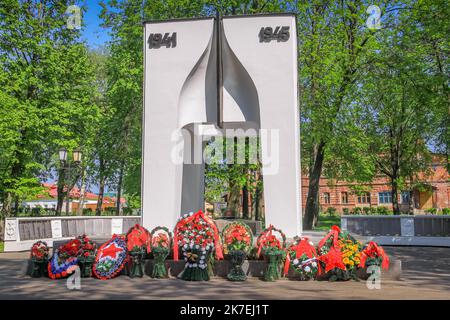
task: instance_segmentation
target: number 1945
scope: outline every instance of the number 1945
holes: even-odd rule
[[[269,42],[273,40],[275,40],[278,42],[284,42],[288,41],[290,37],[289,26],[278,26],[274,29],[271,27],[262,27],[259,33],[259,36],[260,42]]]

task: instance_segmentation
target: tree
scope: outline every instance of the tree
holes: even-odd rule
[[[1,162],[4,166],[0,184],[2,190],[3,212],[7,215],[11,214],[12,203],[17,211],[21,200],[38,192],[40,185],[40,178],[50,177],[55,166],[56,152],[62,145],[71,150],[81,145],[89,124],[89,119],[96,113],[90,99],[90,86],[91,74],[87,60],[86,49],[79,39],[80,31],[66,28],[65,12],[70,1],[53,2],[49,1],[17,1],[7,0],[0,3],[0,22],[1,84],[5,98],[0,101],[2,110],[10,109],[11,113],[2,112],[0,122],[9,124],[4,132],[6,139],[2,139],[2,146],[7,152],[0,154]]]
[[[392,200],[394,214],[400,214],[398,199],[399,190],[413,187],[418,178],[418,172],[427,172],[431,163],[430,145],[435,141],[442,141],[441,132],[447,129],[445,124],[448,117],[441,118],[442,106],[447,105],[445,97],[449,87],[442,88],[442,53],[446,37],[440,30],[427,28],[423,20],[424,12],[440,17],[444,16],[442,9],[425,2],[412,4],[408,9],[398,14],[398,27],[379,34],[379,48],[373,55],[374,63],[367,68],[365,78],[361,81],[360,100],[365,109],[362,124],[363,131],[369,139],[369,151],[378,173],[384,174],[390,179]]]

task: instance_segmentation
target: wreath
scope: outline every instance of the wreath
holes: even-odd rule
[[[30,258],[35,261],[43,261],[47,259],[49,254],[49,249],[47,243],[43,241],[38,241],[33,244],[33,245],[30,252]]]
[[[260,257],[262,251],[267,253],[272,252],[284,251],[286,244],[286,237],[284,233],[279,229],[275,228],[273,225],[269,225],[269,227],[263,230],[263,232],[259,235],[257,239],[256,244],[258,250],[257,253],[257,257]],[[274,235],[274,232],[278,234],[281,238],[282,242]]]
[[[170,251],[171,246],[173,241],[172,234],[169,230],[168,228],[159,226],[153,229],[150,233],[151,237],[151,250],[154,251],[155,249],[158,250],[158,248],[166,248]]]
[[[317,253],[313,243],[306,237],[296,237],[293,244],[287,249],[287,255],[284,268],[284,274],[287,275],[290,267],[298,274],[300,275],[302,280],[306,280],[314,278],[319,271],[320,273],[320,265],[317,259]]]
[[[118,275],[124,267],[128,259],[127,243],[124,236],[117,235],[113,235],[112,239],[103,244],[98,250],[93,267],[93,274],[98,278],[102,280],[110,279]]]
[[[174,252],[174,260],[177,261],[179,257],[179,250],[181,249],[185,262],[185,267],[180,276],[182,280],[195,281],[209,280],[212,269],[212,263],[214,262],[213,251],[217,259],[223,259],[223,255],[221,247],[220,237],[217,227],[212,219],[208,217],[200,210],[196,213],[191,213],[183,215],[175,226],[173,246]]]
[[[365,268],[366,266],[375,265],[380,266],[386,270],[389,268],[389,263],[390,263],[388,255],[385,253],[384,249],[375,242],[371,241],[366,244],[364,248],[361,252],[360,264],[359,267]]]
[[[145,228],[139,224],[135,224],[134,226],[130,228],[126,235],[127,247],[128,252],[149,253],[151,252],[151,235],[149,231]]]
[[[180,246],[186,260],[193,260],[186,256],[186,252],[192,250],[200,251],[205,254],[200,259],[208,252],[215,249],[216,257],[218,259],[223,259],[223,256],[219,234],[217,227],[211,219],[205,216],[201,210],[195,213],[184,214],[178,221],[175,227],[173,244],[174,254],[174,259],[176,262],[179,258],[179,250]]]
[[[154,228],[151,232],[152,241],[151,244],[154,260],[153,268],[151,275],[154,278],[167,278],[168,272],[165,264],[165,260],[169,254],[172,243],[172,235],[170,231],[165,227],[161,227],[159,226]]]
[[[225,254],[229,253],[236,250],[241,250],[247,253],[249,252],[252,246],[253,242],[253,236],[252,232],[250,228],[247,224],[240,222],[236,221],[226,225],[222,231],[222,236],[223,250]]]
[[[48,265],[48,274],[51,279],[56,279],[63,278],[67,276],[72,273],[72,267],[78,264],[78,254],[81,248],[82,242],[78,239],[73,239],[65,243],[55,250],[50,261]]]
[[[333,281],[338,280],[343,280],[356,279],[356,272],[357,268],[360,263],[360,256],[361,244],[347,232],[342,232],[340,228],[335,225],[330,230],[326,236],[319,242],[318,251],[319,256],[318,259],[322,264],[325,269],[325,273],[329,273],[329,280]]]

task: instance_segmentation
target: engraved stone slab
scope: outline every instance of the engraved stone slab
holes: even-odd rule
[[[61,220],[52,220],[51,222],[52,238],[62,238],[62,229]]]
[[[414,218],[406,217],[402,217],[401,220],[401,236],[413,236],[415,235],[414,228]]]
[[[18,220],[16,219],[6,219],[5,226],[5,240],[8,241],[14,241],[18,240]]]
[[[123,230],[123,219],[112,219],[111,222],[111,234],[122,234]]]

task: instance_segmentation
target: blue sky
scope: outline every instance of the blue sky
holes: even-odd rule
[[[101,22],[99,15],[101,11],[101,7],[98,3],[98,1],[85,1],[87,9],[82,18],[85,25],[84,29],[82,31],[82,37],[92,49],[102,45],[107,42],[110,38],[108,30],[100,26]]]

